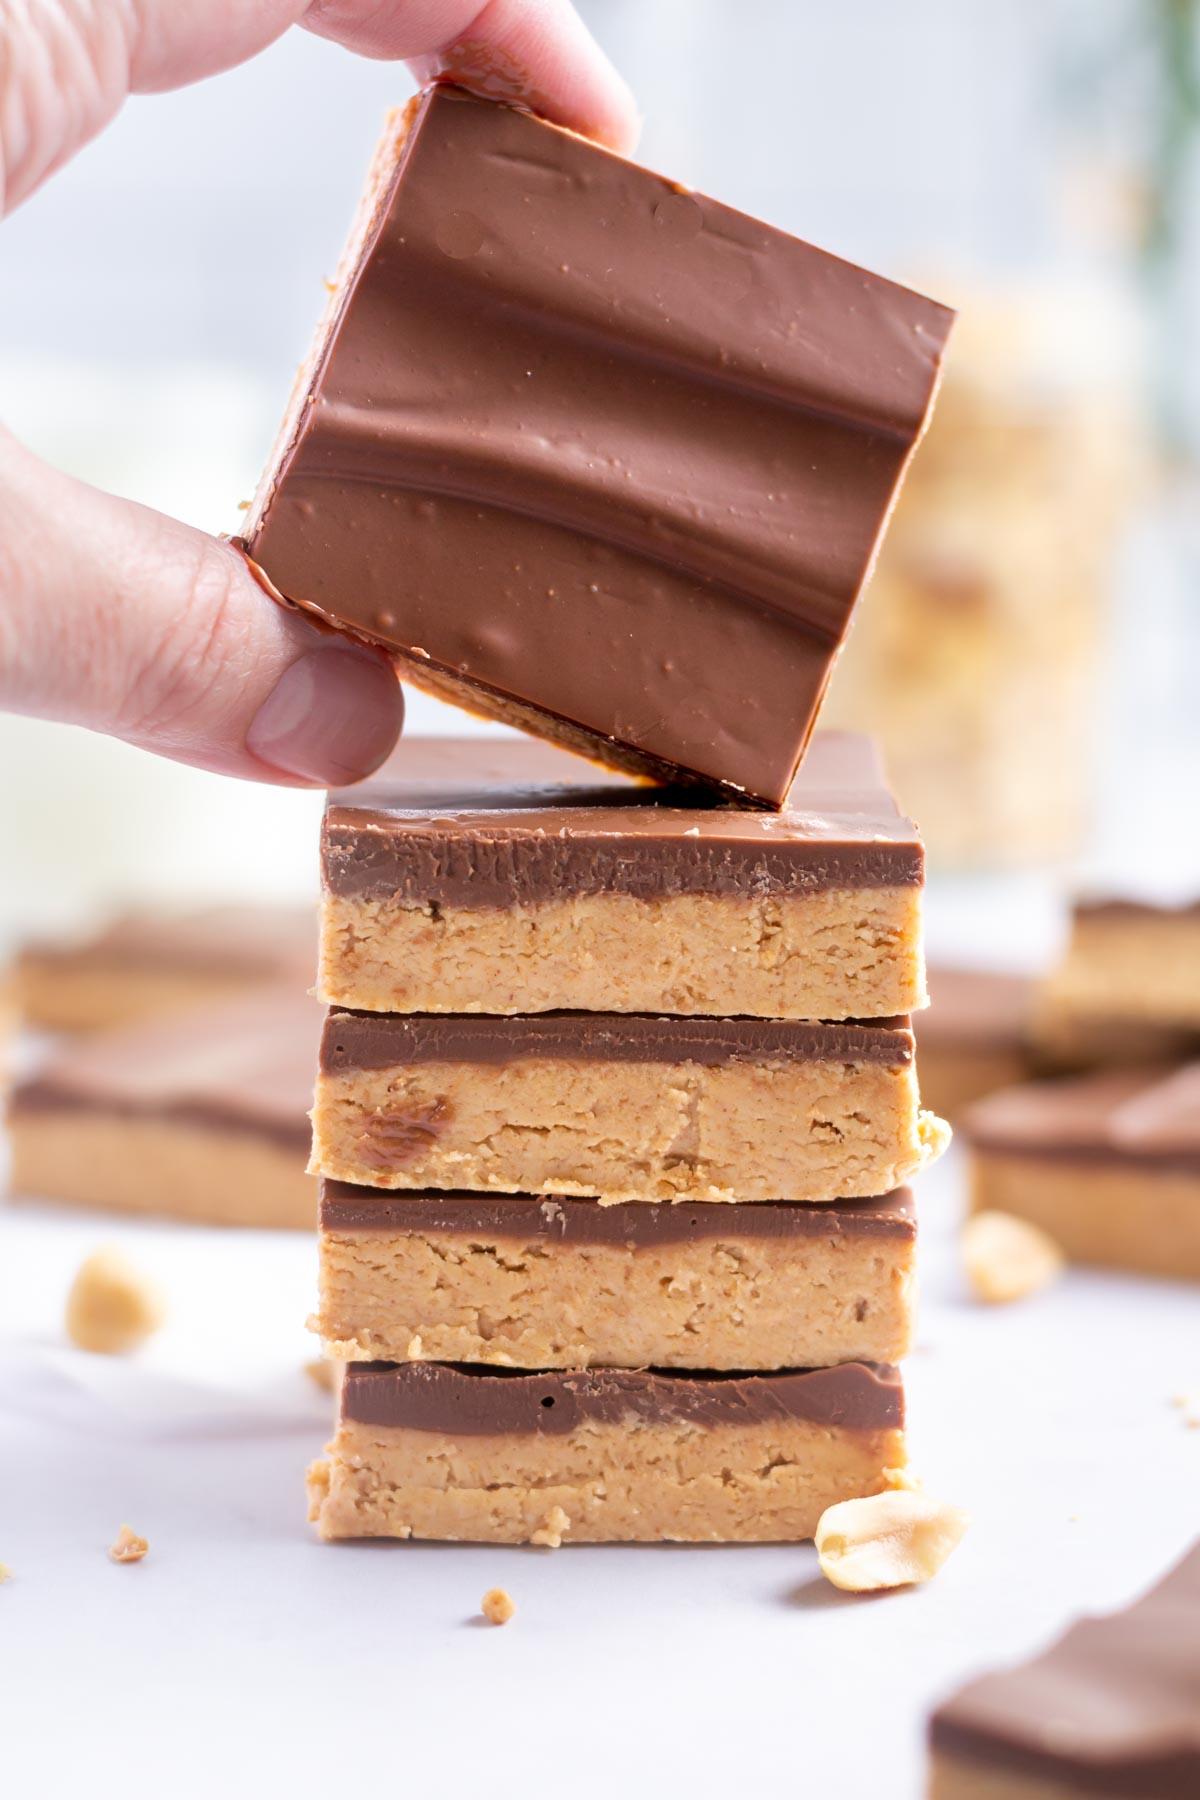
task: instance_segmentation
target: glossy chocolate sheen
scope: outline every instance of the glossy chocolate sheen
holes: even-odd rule
[[[953,314],[945,308],[707,199],[527,113],[443,87],[430,90],[380,153],[366,228],[245,529],[248,552],[280,595],[400,652],[412,678],[480,710],[555,735],[574,727],[601,761],[716,783],[776,807],[785,799],[901,478],[930,407]]]
[[[1200,1793],[1200,1546],[1195,1546],[1155,1588],[1124,1612],[1080,1621],[1043,1654],[1019,1668],[983,1676],[938,1709],[931,1723],[932,1748],[990,1770],[1060,1784],[1071,1794],[1119,1796],[1125,1800],[1195,1800]]]
[[[40,1112],[113,1114],[145,1119],[174,1120],[208,1129],[243,1132],[271,1139],[304,1156],[312,1139],[306,1114],[312,1100],[313,1058],[320,1025],[320,1010],[305,992],[290,988],[269,988],[239,1000],[95,1034],[55,1051],[31,1079],[16,1086],[9,1104],[13,1118]]]
[[[405,739],[386,777],[330,796],[322,836],[323,883],[328,893],[380,900],[483,909],[616,893],[654,901],[693,894],[754,899],[826,889],[921,885],[925,871],[917,828],[900,814],[886,789],[878,752],[868,739],[844,732],[817,733],[780,814],[721,805],[697,787],[653,788],[594,768],[578,758],[532,739]]]
[[[407,1364],[349,1363],[342,1388],[342,1419],[372,1426],[463,1435],[565,1435],[586,1424],[711,1428],[806,1422],[825,1427],[869,1431],[899,1430],[904,1424],[904,1399],[899,1369],[857,1362],[814,1371],[783,1371],[766,1375],[607,1370],[530,1373],[463,1365],[412,1362]]]
[[[566,1012],[497,1017],[482,1015],[393,1015],[331,1009],[321,1043],[321,1065],[326,1074],[422,1063],[497,1065],[524,1059],[719,1065],[738,1061],[876,1063],[898,1067],[912,1062],[913,1038],[908,1018],[838,1023],[759,1019],[728,1019]]]
[[[493,1196],[467,1192],[396,1193],[327,1179],[321,1182],[320,1223],[325,1232],[370,1230],[401,1234],[450,1234],[579,1245],[599,1244],[630,1247],[711,1239],[895,1238],[911,1242],[917,1230],[911,1190],[901,1188],[880,1199],[847,1200],[823,1205],[780,1202],[714,1205],[635,1202],[604,1206],[595,1200],[539,1196]]]
[[[962,1129],[972,1147],[980,1151],[1098,1165],[1167,1169],[1200,1175],[1200,1064],[1200,1060],[1172,1069],[1116,1070],[1064,1080],[1035,1082],[1004,1090],[980,1101],[966,1111]]]

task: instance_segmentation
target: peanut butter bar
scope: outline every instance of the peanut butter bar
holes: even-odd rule
[[[1124,1611],[1079,1621],[1045,1652],[1020,1667],[981,1676],[940,1707],[931,1721],[932,1773],[930,1800],[1191,1800],[1200,1792],[1200,1548],[1198,1544],[1146,1595]]]
[[[351,1363],[345,1370],[336,1437],[309,1475],[310,1515],[323,1538],[408,1537],[500,1543],[793,1541],[811,1537],[827,1505],[890,1487],[904,1463],[903,1398],[898,1370],[860,1363],[767,1375],[605,1370],[518,1373],[433,1363]]]
[[[913,1315],[916,1227],[911,1194],[814,1206],[775,1203],[717,1206],[631,1203],[603,1208],[594,1199],[426,1193],[413,1196],[325,1181],[320,1206],[320,1310],[313,1322],[331,1356],[350,1359],[457,1361],[538,1369],[601,1366],[756,1370],[824,1366],[850,1361],[897,1362],[909,1349]]]
[[[185,913],[146,910],[125,914],[94,935],[77,941],[31,943],[21,950],[13,968],[17,1008],[25,1023],[51,1030],[76,1031],[103,1029],[240,997],[251,988],[287,981],[310,988],[317,932],[313,910],[306,907],[221,905]]]
[[[626,1014],[546,1013],[517,1018],[331,1012],[324,1031],[314,1113],[313,1172],[376,1187],[565,1194],[615,1201],[822,1201],[880,1195],[902,1185],[943,1147],[946,1128],[919,1108],[908,1019],[832,1024],[774,1020],[665,1018]]]
[[[1083,1065],[1193,1055],[1200,1051],[1200,902],[1170,907],[1127,900],[1080,902],[1074,907],[1067,953],[1040,996],[1036,1023],[1039,1043],[1055,1058]]]
[[[724,807],[695,788],[650,789],[529,739],[405,740],[387,779],[332,796],[324,822],[320,993],[333,1005],[373,1011],[517,1014],[556,1009],[833,1019],[893,1016],[925,1003],[920,921],[924,857],[917,829],[895,808],[870,741],[845,734],[818,733],[780,815]]]
[[[302,989],[268,989],[240,1001],[92,1035],[55,1053],[33,1078],[15,1087],[9,1108],[13,1194],[112,1210],[218,1224],[313,1229],[317,1187],[305,1171],[310,1136],[306,1113],[311,1098],[313,1053],[321,1012]]]
[[[1013,1085],[1035,1073],[1031,1034],[1036,985],[1032,977],[986,969],[944,966],[928,970],[929,1006],[914,1019],[921,1093],[929,1107],[952,1120],[971,1102],[999,1089]]]
[[[442,86],[425,93],[385,133],[319,339],[302,373],[244,532],[247,550],[279,595],[393,649],[407,678],[476,712],[518,724],[596,759],[656,777],[699,779],[777,808],[785,799],[936,387],[951,311],[695,193],[527,113]]]
[[[1200,1281],[1200,1065],[1199,1061],[1175,1070],[1121,1070],[1011,1088],[975,1104],[961,1121],[971,1156],[972,1202],[977,1209],[997,1209],[1028,1220],[1048,1232],[1070,1260]]]

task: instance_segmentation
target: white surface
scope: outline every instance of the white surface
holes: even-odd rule
[[[1049,1294],[1008,1310],[976,1308],[958,1286],[950,1234],[961,1174],[951,1163],[924,1182],[924,1301],[919,1347],[909,1366],[914,1462],[932,1490],[969,1507],[975,1524],[944,1574],[927,1589],[867,1601],[840,1595],[821,1580],[811,1548],[510,1549],[405,1545],[319,1546],[303,1523],[302,1470],[323,1441],[328,1402],[299,1371],[314,1348],[300,1324],[312,1300],[314,1248],[306,1238],[138,1225],[30,1208],[0,1214],[1,1557],[15,1574],[0,1590],[4,1790],[42,1800],[79,1793],[192,1797],[370,1792],[515,1800],[561,1791],[576,1800],[773,1793],[823,1800],[916,1800],[923,1792],[922,1724],[928,1704],[972,1670],[1026,1654],[1080,1609],[1125,1603],[1194,1535],[1200,1515],[1200,1430],[1188,1429],[1171,1396],[1200,1390],[1196,1290],[1075,1273]],[[169,1288],[170,1324],[138,1360],[114,1362],[70,1352],[59,1335],[62,1298],[79,1259],[104,1240],[118,1240]],[[151,1540],[143,1565],[114,1567],[105,1549],[126,1520]],[[482,1625],[477,1603],[493,1584],[513,1592],[518,1616],[503,1630]]]

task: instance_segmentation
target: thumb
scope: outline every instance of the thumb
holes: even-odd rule
[[[403,719],[402,692],[387,657],[282,609],[264,593],[236,549],[139,505],[120,501],[47,467],[0,430],[0,708],[88,726],[153,751],[221,773],[292,785],[328,786],[354,782],[373,771],[394,747]]]

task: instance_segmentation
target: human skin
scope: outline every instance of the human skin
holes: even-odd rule
[[[42,464],[0,426],[0,709],[87,726],[181,761],[230,775],[294,786],[332,786],[361,779],[387,758],[404,718],[401,690],[388,657],[275,605],[233,546],[138,505],[108,495]],[[0,0],[0,214],[13,210],[114,117],[128,95],[172,90],[246,61],[296,25],[369,57],[406,61],[421,82],[446,73],[481,93],[529,102],[544,114],[619,150],[632,148],[637,122],[630,95],[566,0],[282,0],[207,0],[203,6],[181,6],[174,0]]]

